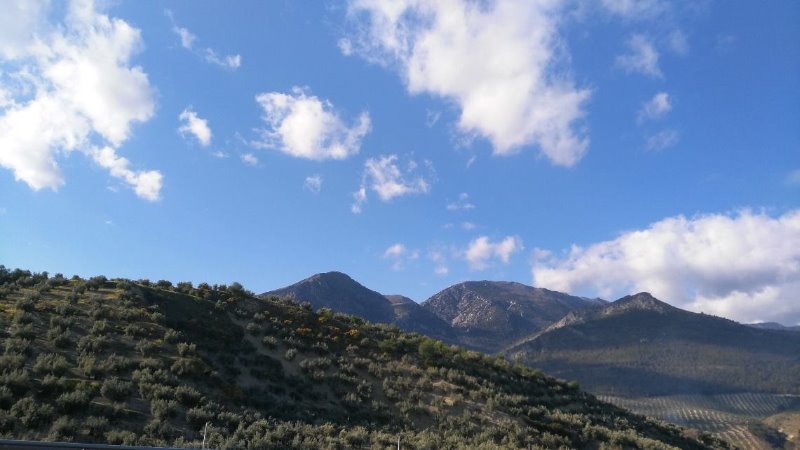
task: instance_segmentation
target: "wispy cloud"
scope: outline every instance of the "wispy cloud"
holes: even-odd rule
[[[445,206],[448,211],[466,211],[474,209],[475,205],[471,202],[467,193],[461,193],[456,201],[450,202]]]
[[[672,110],[672,103],[669,94],[665,92],[659,92],[646,102],[643,103],[638,114],[638,121],[641,122],[648,120],[658,119],[663,117]]]
[[[361,212],[362,205],[367,199],[367,190],[375,192],[382,201],[387,202],[395,198],[413,194],[422,194],[430,191],[432,181],[435,175],[431,161],[423,161],[423,170],[428,174],[420,173],[419,166],[415,161],[411,160],[403,167],[400,163],[397,155],[391,154],[368,159],[365,163],[360,188],[353,194],[354,202],[350,210],[355,213]]]
[[[241,57],[239,54],[227,55],[221,55],[216,51],[211,48],[199,48],[194,45],[198,39],[196,35],[186,28],[177,25],[171,10],[165,10],[165,13],[172,23],[172,30],[179,38],[183,48],[199,56],[207,62],[229,70],[237,70],[241,65]]]
[[[304,181],[303,188],[314,194],[319,194],[321,190],[322,186],[323,178],[319,175],[315,175],[311,176],[307,176]]]
[[[646,142],[646,146],[647,150],[656,152],[664,150],[677,144],[680,138],[678,131],[671,129],[666,129],[647,137]]]
[[[641,34],[634,34],[629,39],[626,44],[628,48],[628,53],[617,56],[616,61],[617,66],[630,73],[638,73],[655,78],[662,78],[663,75],[659,66],[659,54],[651,41],[645,36]]]

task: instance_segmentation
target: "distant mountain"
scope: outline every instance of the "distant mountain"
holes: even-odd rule
[[[751,323],[746,325],[754,328],[772,330],[774,330],[800,332],[800,325],[792,326],[787,326],[774,322],[763,322],[759,323]]]
[[[423,303],[423,308],[438,317],[458,332],[460,342],[464,345],[492,353],[501,349],[520,338],[537,332],[563,317],[570,312],[604,304],[602,300],[577,297],[557,292],[513,282],[481,281],[470,281],[454,285],[434,295]]]
[[[416,302],[409,298],[401,295],[386,295],[386,297],[394,307],[395,316],[392,322],[404,331],[415,332],[451,343],[457,343],[457,336],[455,330],[448,324],[432,313],[425,309]]]
[[[800,394],[800,334],[758,329],[718,317],[688,312],[669,305],[644,292],[602,306],[575,311],[541,331],[508,347],[507,353],[520,358],[527,364],[563,378],[576,379],[591,392],[615,395],[654,395],[696,393],[709,394],[741,391]]]
[[[326,272],[317,274],[289,286],[261,294],[260,297],[265,298],[272,296],[291,298],[299,302],[309,302],[315,310],[324,307],[329,308],[336,312],[340,312],[354,315],[376,323],[393,323],[395,316],[395,307],[386,297],[379,293],[365,287],[344,273],[338,272]]]

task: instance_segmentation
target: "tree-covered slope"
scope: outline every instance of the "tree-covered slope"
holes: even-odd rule
[[[8,271],[0,266],[0,435],[5,438],[88,441],[149,445],[200,446],[201,431],[207,423],[208,448],[299,449],[392,448],[400,438],[403,449],[436,449],[601,448],[706,448],[725,445],[704,436],[705,443],[684,435],[680,429],[637,416],[600,401],[570,384],[502,359],[456,348],[417,334],[407,334],[392,326],[371,324],[354,317],[275,299],[258,299],[238,285],[220,286],[160,282],[52,277],[23,271]]]

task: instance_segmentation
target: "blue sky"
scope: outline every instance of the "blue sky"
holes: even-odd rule
[[[511,280],[579,294],[612,298],[644,289],[680,307],[750,321],[800,322],[800,26],[800,5],[795,1],[753,2],[579,1],[400,1],[393,3],[354,0],[339,2],[6,2],[0,20],[0,235],[0,263],[40,271],[216,283],[239,281],[256,293],[283,286],[317,272],[339,270],[383,293],[401,293],[420,301],[451,284],[468,279]]]

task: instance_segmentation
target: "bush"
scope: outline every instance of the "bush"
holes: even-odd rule
[[[8,353],[0,356],[0,370],[6,372],[23,368],[26,358],[24,355],[15,353]]]
[[[267,348],[271,349],[275,349],[278,343],[278,339],[276,337],[272,336],[265,336],[262,340],[262,344]]]
[[[22,311],[30,312],[35,310],[35,304],[38,299],[38,295],[27,295],[17,300],[15,304],[16,309]]]
[[[163,420],[175,416],[177,407],[176,401],[171,400],[155,399],[150,402],[150,407],[151,413],[154,418],[158,420]]]
[[[10,410],[11,415],[15,417],[25,426],[30,429],[35,429],[46,422],[51,420],[54,413],[53,407],[47,404],[42,404],[29,397],[24,397],[15,403]]]
[[[102,438],[108,426],[108,419],[104,417],[90,416],[84,420],[84,425],[87,429],[90,436],[97,438]]]
[[[175,391],[175,396],[178,401],[182,404],[186,406],[195,406],[199,403],[202,397],[201,393],[195,389],[189,386],[178,386]]]
[[[70,365],[66,358],[60,354],[48,353],[44,353],[37,356],[33,369],[37,374],[46,374],[61,375],[66,372]]]
[[[143,356],[147,356],[152,355],[157,345],[150,341],[146,340],[141,340],[136,344],[135,349],[138,352]]]
[[[78,434],[78,425],[76,421],[68,416],[61,416],[52,424],[48,435],[48,439],[56,441],[70,441]]]
[[[112,377],[105,380],[102,385],[100,391],[103,396],[111,400],[120,401],[126,399],[130,395],[131,383],[120,379],[116,377]]]
[[[205,370],[205,365],[199,360],[195,358],[177,358],[170,368],[172,373],[180,377],[197,377],[203,374]]]
[[[27,391],[30,385],[30,375],[25,369],[16,369],[0,374],[0,385],[5,386],[17,395],[19,395]]]
[[[108,443],[114,445],[124,445],[131,446],[137,444],[137,439],[136,434],[130,431],[126,430],[110,430],[105,434],[105,438]]]
[[[29,340],[33,340],[36,336],[36,332],[31,324],[24,324],[26,325],[18,324],[14,324],[10,330],[10,337],[15,338]]]
[[[180,356],[185,357],[190,355],[194,355],[196,352],[196,344],[192,343],[181,342],[177,344],[177,351]]]
[[[81,338],[78,343],[78,350],[83,353],[98,353],[108,346],[108,341],[105,337],[101,336],[94,336],[88,335]]]
[[[287,361],[291,361],[295,358],[297,354],[297,350],[295,349],[290,349],[286,351],[284,356]]]
[[[61,394],[56,400],[56,402],[59,406],[61,410],[68,413],[80,411],[88,406],[93,396],[91,392],[82,388],[78,388],[77,390]]]

